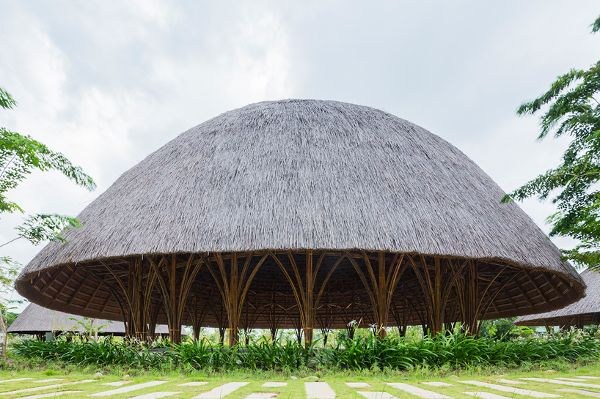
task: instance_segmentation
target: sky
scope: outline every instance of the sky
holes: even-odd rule
[[[590,25],[600,12],[600,4],[594,0],[505,0],[500,2],[462,1],[260,1],[173,1],[151,0],[114,1],[0,0],[0,86],[11,92],[19,104],[15,110],[0,111],[0,126],[28,134],[63,153],[93,176],[99,187],[90,193],[55,173],[35,174],[9,195],[30,213],[49,212],[76,215],[125,171],[185,130],[223,112],[258,101],[291,98],[312,98],[337,100],[376,107],[418,124],[447,140],[467,154],[508,192],[558,162],[566,141],[551,139],[536,141],[538,126],[536,117],[519,117],[514,113],[519,104],[542,93],[556,77],[572,68],[584,68],[597,61],[600,50],[600,36],[590,34]],[[2,252],[25,265],[40,249],[21,240],[2,248]],[[547,233],[545,219],[553,210],[552,204],[531,199],[520,205]],[[0,218],[0,244],[13,239],[21,214]],[[552,238],[560,248],[574,244],[566,238]]]

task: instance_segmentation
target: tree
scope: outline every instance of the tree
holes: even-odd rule
[[[551,228],[550,236],[571,237],[579,241],[575,248],[562,251],[566,258],[578,264],[592,268],[600,268],[600,184],[600,87],[600,60],[586,69],[574,69],[558,77],[548,90],[537,98],[521,105],[517,111],[518,115],[531,115],[541,113],[539,140],[543,139],[552,133],[555,137],[570,136],[570,142],[558,166],[545,172],[509,194],[504,198],[505,202],[512,199],[519,200],[534,196],[543,200],[552,197],[551,201],[556,205],[557,211],[548,218]],[[600,32],[600,16],[592,25],[592,33]]]
[[[79,167],[74,165],[63,155],[50,149],[42,143],[30,137],[0,126],[0,215],[14,212],[25,213],[24,209],[18,204],[8,199],[9,192],[16,187],[34,171],[47,171],[54,170],[59,172],[75,183],[90,190],[95,189],[95,184],[92,178]],[[79,223],[75,217],[45,213],[26,216],[24,222],[15,228],[15,237],[4,243],[0,243],[1,248],[19,239],[24,239],[34,244],[49,240],[54,241],[64,241],[63,231],[67,228],[79,227]],[[14,280],[18,273],[19,265],[7,256],[0,256],[0,331],[6,336],[7,323],[5,319],[10,301],[6,299],[12,288]],[[0,87],[0,109],[13,109],[17,104],[13,97],[5,90]],[[5,349],[5,341],[2,349]]]

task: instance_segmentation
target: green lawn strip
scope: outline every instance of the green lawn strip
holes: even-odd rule
[[[515,387],[559,394],[564,398],[575,398],[580,396],[572,393],[559,392],[558,389],[567,388],[583,389],[600,392],[600,389],[585,387],[571,387],[520,379],[529,377],[544,378],[567,378],[581,375],[600,376],[600,362],[591,364],[567,367],[561,364],[559,371],[549,368],[541,369],[537,367],[533,369],[500,370],[496,373],[487,370],[464,370],[460,371],[438,370],[417,370],[410,372],[379,371],[315,373],[311,376],[309,371],[300,373],[256,372],[239,370],[225,373],[191,372],[146,372],[142,370],[131,370],[131,377],[120,371],[97,376],[94,371],[84,372],[51,369],[44,371],[38,370],[0,371],[0,380],[30,377],[37,380],[62,377],[62,381],[41,383],[31,380],[0,383],[0,393],[38,386],[68,383],[86,379],[96,379],[96,382],[63,386],[51,390],[81,390],[81,394],[70,395],[65,397],[74,399],[87,397],[92,393],[120,388],[102,384],[127,379],[131,381],[123,387],[155,380],[166,380],[164,384],[112,397],[117,398],[127,398],[145,393],[160,391],[181,392],[181,394],[173,397],[190,398],[227,382],[251,382],[227,397],[231,399],[243,398],[253,392],[279,392],[279,398],[305,398],[304,382],[318,380],[328,382],[339,398],[360,398],[356,393],[357,389],[346,386],[345,382],[367,382],[372,386],[361,390],[390,392],[398,397],[409,397],[404,393],[389,386],[386,382],[404,382],[428,390],[457,398],[465,397],[463,393],[467,391],[487,391],[510,397],[515,395],[495,391],[490,389],[463,384],[460,380],[475,380],[498,384],[498,378],[525,382]],[[268,381],[283,381],[288,383],[287,387],[263,388],[262,384]],[[449,383],[452,387],[433,387],[421,383],[424,381],[439,381]],[[181,387],[180,384],[191,381],[207,381],[208,385],[193,387]],[[582,382],[600,385],[600,378],[596,380],[582,380]],[[13,399],[11,395],[0,395],[0,399]],[[48,391],[40,391],[34,393],[43,393]]]

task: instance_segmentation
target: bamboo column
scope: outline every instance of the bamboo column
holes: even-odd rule
[[[270,297],[270,302],[267,306],[268,310],[268,325],[271,337],[271,340],[273,343],[276,342],[279,326],[282,318],[281,314],[275,311],[276,308],[282,311],[282,306],[276,304],[275,297],[275,289],[273,286]]]
[[[145,274],[141,257],[130,260],[126,273],[126,282],[118,275],[119,273],[109,265],[104,264],[105,268],[115,281],[120,292],[119,296],[115,290],[111,291],[119,304],[124,315],[125,328],[127,337],[145,340],[149,338],[148,329],[148,323],[150,319],[150,315],[148,303],[151,299],[152,293],[154,289],[154,277],[151,271]]]
[[[223,306],[219,306],[215,304],[212,305],[211,308],[215,317],[219,334],[219,341],[221,346],[224,345],[224,341],[225,333],[227,328],[226,315],[223,309]]]
[[[213,261],[208,263],[208,268],[220,292],[228,318],[229,344],[232,346],[238,343],[239,336],[240,316],[249,290],[252,282],[256,274],[266,259],[267,255],[262,256],[256,265],[252,266],[253,253],[248,254],[242,267],[240,268],[238,262],[238,253],[231,254],[230,267],[226,268],[224,257],[219,253],[215,253]]]
[[[450,261],[447,261],[445,274],[442,265],[442,259],[434,255],[432,264],[428,264],[425,256],[421,255],[417,257],[409,256],[409,262],[417,278],[425,299],[427,318],[427,327],[431,335],[435,335],[443,331],[444,326],[445,308],[450,294],[457,278],[460,274],[458,271],[450,267]],[[418,258],[420,264],[414,259]]]
[[[148,257],[148,261],[155,273],[162,296],[166,316],[169,329],[169,337],[172,343],[177,343],[181,342],[181,326],[186,304],[191,287],[204,262],[202,259],[193,254],[189,255],[184,263],[178,263],[177,255],[163,256],[157,264],[151,257]],[[180,268],[184,269],[179,273]]]
[[[200,335],[201,327],[207,313],[208,301],[202,301],[202,305],[199,307],[198,300],[198,295],[194,295],[192,300],[187,302],[190,308],[189,313],[192,324],[193,334],[194,341],[198,341]],[[209,295],[210,298],[210,292]]]
[[[148,334],[149,340],[155,340],[156,338],[156,329],[158,317],[160,310],[160,306],[158,305],[152,305],[150,313],[150,316],[148,324]]]
[[[398,310],[395,306],[391,307],[392,316],[397,326],[398,332],[400,337],[404,337],[406,335],[407,329],[408,318],[410,314],[408,308],[406,300],[402,298],[403,306],[401,310]]]
[[[241,325],[244,336],[244,342],[247,347],[250,342],[250,335],[254,329],[258,318],[259,314],[256,308],[252,306],[251,302],[248,299],[244,307],[245,311],[241,316],[242,321]],[[253,318],[251,315],[250,308],[254,308],[255,312]]]
[[[320,287],[317,287],[317,278],[326,256],[325,252],[321,254],[316,264],[314,261],[314,250],[307,250],[305,253],[305,265],[303,274],[292,251],[287,251],[287,255],[288,265],[285,265],[277,255],[271,253],[271,255],[289,283],[299,310],[300,326],[304,336],[304,342],[306,347],[310,346],[313,340],[313,333],[315,322],[315,310],[323,294],[327,283],[336,269],[343,260],[343,256],[338,258],[321,281]]]
[[[349,254],[347,254],[367,293],[373,308],[373,315],[375,320],[376,332],[379,337],[383,337],[387,334],[385,329],[388,323],[390,308],[394,292],[402,275],[406,269],[403,254],[396,254],[388,265],[386,259],[386,254],[381,251],[377,253],[376,263],[377,267],[373,267],[372,262],[369,256],[366,252],[362,253],[363,262],[366,270],[363,270],[357,261]]]
[[[321,308],[320,315],[321,316],[317,315],[317,319],[321,333],[323,337],[323,347],[326,347],[328,339],[328,337],[332,330],[332,324],[333,320],[332,307],[328,304]]]
[[[456,279],[455,286],[455,290],[458,304],[460,308],[461,321],[463,325],[463,331],[468,334],[475,335],[479,334],[480,325],[479,320],[484,318],[489,308],[492,304],[494,300],[502,291],[517,275],[517,273],[507,277],[503,282],[500,277],[513,268],[509,266],[503,265],[497,265],[498,270],[492,274],[486,273],[487,277],[480,273],[477,262],[473,260],[468,260],[461,267],[454,270],[462,270],[460,278]]]
[[[477,317],[477,308],[479,288],[478,271],[475,261],[469,261],[466,268],[465,273],[463,295],[464,295],[463,304],[463,313],[462,317],[464,326],[465,333],[473,335],[477,334],[479,325]]]

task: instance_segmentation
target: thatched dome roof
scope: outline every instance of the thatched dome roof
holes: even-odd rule
[[[85,332],[85,326],[88,326],[91,320],[93,323],[93,327],[99,329],[100,335],[125,335],[125,330],[123,322],[117,322],[108,320],[96,319],[90,320],[86,322],[82,317],[58,311],[48,309],[33,303],[31,303],[24,309],[8,328],[8,333],[23,334],[37,334],[49,332],[76,332],[81,333]],[[168,334],[167,326],[163,325],[156,325],[156,334]]]
[[[592,324],[600,324],[600,273],[589,270],[585,270],[580,275],[587,286],[585,297],[576,302],[557,310],[544,313],[532,314],[519,317],[514,323],[518,325],[531,326],[580,326]]]
[[[561,260],[560,252],[516,203],[502,204],[503,191],[472,161],[459,150],[441,138],[414,124],[377,109],[333,101],[285,100],[254,104],[222,114],[181,134],[126,172],[78,216],[83,226],[66,234],[67,243],[49,243],[24,269],[16,283],[17,290],[26,297],[49,306],[67,306],[70,311],[86,314],[94,313],[68,299],[83,287],[87,296],[102,297],[92,286],[85,290],[85,269],[106,261],[135,255],[291,249],[386,251],[474,259],[494,264],[503,263],[522,267],[532,272],[543,272],[560,279],[548,285],[540,278],[531,285],[525,278],[519,283],[528,289],[544,284],[549,299],[533,300],[527,309],[547,310],[580,298],[584,286],[573,268]],[[100,315],[116,318],[115,308]]]

